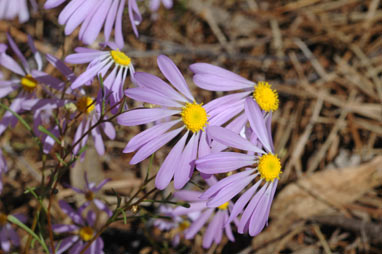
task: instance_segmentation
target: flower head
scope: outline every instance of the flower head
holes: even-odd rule
[[[217,66],[205,63],[195,63],[190,66],[190,68],[195,74],[193,78],[196,85],[204,89],[215,91],[227,91],[244,90],[244,92],[223,96],[222,99],[226,98],[227,102],[222,106],[220,110],[225,110],[227,115],[229,115],[231,119],[239,114],[243,114],[244,104],[246,98],[249,97],[256,101],[260,108],[268,114],[278,109],[279,103],[278,95],[277,93],[268,82],[260,82],[256,83],[248,80],[234,73]]]
[[[156,179],[156,187],[163,190],[170,182],[174,177],[174,185],[176,189],[180,189],[188,182],[191,177],[194,167],[193,161],[198,157],[209,153],[210,149],[207,143],[205,128],[208,124],[219,125],[227,120],[225,113],[218,110],[215,110],[219,104],[225,102],[220,100],[212,101],[205,105],[198,103],[192,95],[184,78],[179,70],[176,66],[168,57],[161,55],[157,60],[159,68],[165,77],[169,80],[173,87],[168,84],[156,76],[146,73],[135,73],[134,78],[139,87],[127,89],[125,95],[136,100],[155,105],[155,107],[131,110],[120,115],[117,119],[119,124],[127,126],[131,126],[143,124],[151,122],[155,122],[154,126],[144,131],[131,139],[124,150],[125,153],[137,151],[129,163],[134,164],[141,162],[160,148],[173,139],[184,130],[186,131],[167,156],[158,172]]]
[[[110,217],[112,214],[111,210],[109,209],[105,203],[100,200],[97,196],[98,193],[106,183],[110,181],[110,179],[106,179],[97,185],[93,182],[89,182],[87,175],[87,173],[84,174],[85,185],[83,189],[81,189],[71,186],[69,187],[72,189],[76,192],[84,195],[85,199],[86,199],[85,203],[81,205],[82,206],[78,209],[81,210],[81,211],[87,207],[91,204],[93,204],[99,209],[107,213],[108,216]]]
[[[35,47],[32,38],[28,35],[28,44],[34,56],[36,66],[32,67],[22,53],[10,35],[7,32],[7,39],[12,50],[21,63],[20,65],[11,57],[6,52],[8,47],[4,44],[0,44],[0,65],[1,65],[11,71],[16,77],[11,80],[4,81],[0,81],[0,98],[4,97],[13,91],[18,90],[18,94],[9,107],[13,112],[19,113],[27,111],[34,111],[37,118],[36,111],[39,106],[38,104],[41,100],[37,98],[36,93],[39,87],[40,87],[49,93],[45,87],[40,85],[33,73],[42,69],[42,59],[40,54]],[[7,111],[3,116],[0,122],[0,134],[2,134],[9,125],[14,126],[18,120],[16,116],[9,111]]]
[[[99,155],[103,155],[105,152],[105,148],[102,135],[101,130],[105,133],[108,138],[114,139],[116,135],[114,127],[111,122],[103,122],[99,124],[98,122],[101,116],[101,105],[102,101],[99,96],[95,99],[89,96],[86,96],[82,89],[74,102],[76,111],[72,116],[72,118],[77,118],[80,114],[82,117],[82,121],[80,118],[80,122],[76,130],[73,141],[74,148],[72,153],[77,154],[81,148],[85,146],[90,135],[93,137],[95,148]],[[103,116],[104,120],[108,117]],[[83,159],[84,153],[81,155]],[[93,128],[94,124],[97,126]]]
[[[76,211],[68,204],[64,201],[60,199],[59,204],[61,208],[72,220],[73,224],[54,224],[52,227],[54,232],[58,234],[63,233],[69,233],[70,235],[66,237],[61,241],[60,241],[56,250],[56,253],[59,254],[63,253],[67,250],[69,250],[69,253],[78,253],[84,248],[88,241],[92,240],[95,236],[97,231],[95,227],[96,214],[90,209],[87,214],[86,219],[83,218],[80,211]],[[103,249],[104,243],[101,237],[97,237],[92,243],[85,253],[92,254],[104,254]]]
[[[74,89],[78,88],[84,85],[89,85],[92,80],[99,75],[102,76],[105,92],[104,96],[111,107],[120,102],[123,96],[124,83],[128,74],[133,75],[134,73],[134,68],[130,58],[113,44],[109,44],[113,49],[109,51],[103,51],[84,48],[76,48],[77,53],[67,56],[65,60],[67,63],[78,64],[89,63],[87,70],[84,72],[72,83],[71,88]],[[117,111],[119,107],[115,107],[113,113]]]
[[[230,241],[235,241],[234,237],[232,233],[231,225],[227,222],[229,215],[229,207],[233,205],[232,203],[227,201],[216,208],[207,207],[207,201],[199,199],[201,192],[187,190],[183,190],[174,193],[174,197],[179,200],[182,200],[190,202],[190,208],[180,207],[174,208],[173,214],[177,216],[187,215],[192,221],[184,230],[184,235],[186,239],[192,239],[199,232],[200,232],[204,225],[209,221],[207,228],[203,235],[203,241],[202,246],[205,248],[209,248],[214,241],[218,245],[222,239],[223,233],[224,232]]]
[[[242,150],[247,152],[246,154],[235,152],[218,152],[210,154],[201,158],[196,161],[196,166],[199,171],[209,174],[225,173],[245,167],[244,171],[231,174],[210,187],[201,197],[203,199],[208,199],[207,206],[212,207],[216,207],[225,202],[230,200],[240,193],[248,186],[251,186],[238,199],[233,207],[229,220],[231,221],[242,213],[238,228],[238,233],[244,233],[248,231],[251,236],[257,235],[264,227],[268,219],[270,208],[277,185],[280,174],[282,173],[280,161],[274,151],[271,135],[271,114],[265,120],[257,103],[248,97],[245,102],[245,112],[250,122],[251,130],[248,134],[249,140],[230,130],[220,127],[214,126],[210,126],[208,130],[210,138],[227,146]],[[254,180],[256,184],[252,184]]]

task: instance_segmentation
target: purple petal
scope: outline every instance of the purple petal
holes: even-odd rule
[[[47,54],[46,57],[47,60],[57,69],[70,81],[74,81],[74,80],[76,77],[72,70],[62,61],[54,56],[49,54]]]
[[[205,130],[204,132],[202,132],[199,142],[199,144],[198,157],[200,158],[207,155],[211,153],[211,150],[208,144],[207,139],[207,135]]]
[[[160,69],[163,74],[170,82],[177,89],[190,100],[193,101],[195,100],[193,96],[191,94],[187,84],[183,76],[180,71],[176,66],[171,59],[164,55],[160,55],[157,60],[158,65]]]
[[[177,189],[181,189],[190,179],[191,178],[194,167],[194,161],[196,158],[199,139],[199,133],[195,134],[194,133],[185,147],[181,155],[180,159],[178,163],[178,168],[175,172],[174,177],[174,188]]]
[[[209,248],[210,247],[215,236],[216,235],[220,233],[218,232],[223,230],[223,229],[222,221],[222,217],[218,215],[220,215],[220,213],[216,213],[212,220],[208,226],[206,232],[204,233],[202,246],[205,248]]]
[[[131,139],[123,151],[124,153],[128,153],[132,152],[136,150],[148,142],[157,137],[168,131],[171,127],[175,125],[180,120],[173,120],[175,121],[171,121],[158,124],[140,133]]]
[[[91,130],[91,133],[93,137],[95,147],[98,154],[102,156],[105,152],[105,148],[102,136],[98,126]],[[93,125],[97,123],[97,120],[93,118],[92,125],[93,123]]]
[[[84,28],[85,29],[84,34],[83,32],[82,38],[83,42],[87,44],[89,44],[93,43],[100,32],[103,25],[106,19],[107,11],[110,7],[113,1],[109,0],[103,0],[101,5],[98,8],[92,17],[90,22],[86,29],[84,27],[84,24],[80,29]]]
[[[59,247],[57,251],[56,250],[56,254],[60,254],[64,252],[72,246],[73,246],[74,243],[79,240],[79,236],[75,235],[76,236],[70,236],[65,238],[59,243]]]
[[[73,221],[74,222],[81,225],[84,225],[84,222],[81,215],[72,208],[69,204],[62,200],[61,201],[60,199],[59,204],[61,208]]]
[[[91,210],[89,210],[87,214],[86,220],[88,225],[92,227],[95,225],[96,220],[96,216],[97,216],[95,212]]]
[[[142,18],[139,9],[137,5],[136,0],[129,0],[128,3],[128,7],[129,17],[134,33],[136,36],[136,37],[140,36],[138,34],[137,28],[136,26],[140,24],[142,20]]]
[[[176,199],[184,201],[195,202],[201,201],[199,197],[200,197],[201,193],[202,192],[197,191],[187,190],[181,190],[179,191],[175,191],[173,195]]]
[[[94,199],[93,201],[96,206],[98,209],[103,211],[107,213],[106,214],[110,217],[112,216],[112,212],[111,211],[107,206],[105,203],[98,199]]]
[[[52,230],[56,233],[61,233],[70,232],[74,231],[78,229],[78,226],[74,225],[60,224],[55,224],[53,225],[52,226]]]
[[[257,104],[252,98],[248,97],[245,102],[245,112],[247,116],[250,123],[252,129],[265,148],[266,149],[270,152],[272,152],[271,146],[268,137],[268,133],[263,116],[262,112]]]
[[[185,127],[181,127],[181,128],[176,129],[166,133],[159,137],[147,143],[140,148],[133,157],[130,162],[130,164],[136,164],[140,162],[145,159],[160,148],[171,140],[181,132],[181,130]]]
[[[65,62],[73,64],[81,64],[90,62],[98,58],[99,58],[100,61],[109,56],[109,53],[102,51],[95,50],[83,52],[82,51],[88,48],[84,48],[78,47],[80,48],[76,48],[76,51],[80,51],[82,53],[76,53],[68,55],[65,59]]]
[[[183,151],[188,134],[188,131],[177,143],[171,150],[170,152],[165,159],[160,168],[157,174],[155,181],[155,185],[158,189],[162,190],[166,188],[171,181],[174,175],[175,171],[178,167],[178,164]],[[157,133],[156,135],[162,135],[161,133]],[[155,127],[151,128],[152,129]]]
[[[126,96],[138,101],[154,104],[169,107],[181,107],[183,106],[179,103],[167,97],[166,97],[159,93],[153,90],[142,87],[137,87],[139,88],[132,88],[125,90],[125,94]]]
[[[104,133],[106,134],[109,139],[114,140],[116,136],[116,132],[114,127],[112,123],[108,122],[106,122],[101,125]]]
[[[206,202],[204,201],[200,202],[196,202],[190,203],[190,207],[188,208],[184,208],[186,207],[180,206],[176,207],[172,213],[172,214],[176,216],[189,215],[192,213],[197,212],[199,212],[207,208],[206,206]]]
[[[188,101],[164,81],[156,76],[148,73],[142,72],[137,72],[133,75],[135,79],[139,85],[154,90],[163,95],[174,100],[185,102],[189,102]]]
[[[229,224],[227,224],[223,227],[225,228],[225,232],[227,236],[228,239],[233,242],[235,241],[235,239],[232,232],[231,225]],[[228,213],[229,212],[225,211],[224,216],[224,221],[227,221],[228,219]]]
[[[101,190],[103,186],[111,180],[112,179],[108,178],[106,179],[105,179],[102,181],[95,187],[93,189],[94,192],[97,192]]]
[[[226,78],[221,77],[208,74],[195,74],[193,78],[194,83],[199,87],[207,90],[216,91],[231,91],[251,88],[254,84],[253,85],[249,85],[245,83],[232,81]]]
[[[108,42],[109,40],[112,29],[113,26],[116,18],[119,1],[113,1],[113,2],[108,12],[105,23],[104,28],[104,33],[105,41]]]
[[[119,48],[123,48],[124,45],[124,41],[122,33],[122,18],[125,4],[125,0],[122,0],[118,8],[117,16],[115,26],[115,41]]]
[[[214,210],[215,209],[206,209],[192,224],[185,232],[185,238],[187,239],[191,239],[197,234],[207,221],[210,217]]]
[[[22,53],[21,52],[17,45],[12,38],[8,32],[6,34],[8,41],[9,44],[19,60],[20,60],[23,66],[27,73],[30,73],[30,68],[28,63],[26,59]]]
[[[255,161],[253,156],[239,153],[231,152],[217,152],[219,153],[210,154],[201,158],[196,161],[196,167],[200,172],[210,174],[224,173],[232,171],[243,167],[252,165]]]
[[[211,185],[200,197],[200,199],[208,199],[214,195],[218,192],[223,188],[228,185],[234,182],[236,182],[248,177],[250,174],[254,172],[254,170],[248,170],[228,176],[216,183]]]
[[[267,209],[272,201],[272,196],[271,198],[272,191],[272,187],[273,186],[269,185],[266,191],[259,201],[259,202],[252,214],[249,223],[249,233],[252,237],[260,233],[264,227],[266,222],[268,218]]]
[[[253,195],[255,193],[259,186],[262,181],[260,179],[258,182],[249,189],[243,194],[241,196],[236,202],[232,210],[229,218],[227,222],[226,223],[227,225],[233,221],[243,210],[243,209]]]
[[[207,74],[216,76],[229,80],[237,82],[246,84],[248,86],[254,86],[254,82],[248,80],[232,72],[220,67],[206,63],[196,63],[189,66],[190,70],[196,74]]]
[[[241,234],[245,233],[245,230],[246,226],[249,222],[249,220],[255,209],[258,204],[259,206],[259,201],[260,201],[268,186],[268,184],[264,184],[262,188],[258,191],[249,203],[247,207],[245,209],[239,223],[238,229],[238,233],[242,233]]]
[[[174,110],[159,108],[145,108],[143,109],[135,109],[124,113],[117,117],[117,122],[121,125],[128,126],[132,126],[144,124],[146,123],[155,121],[160,119],[166,117],[179,113],[179,110]]]
[[[0,56],[0,64],[5,68],[6,68],[11,71],[22,76],[26,75],[25,74],[25,73],[15,60],[6,54],[5,53],[1,53]]]
[[[204,106],[205,110],[208,112],[219,108],[220,109],[223,111],[226,110],[227,107],[226,106],[227,104],[231,104],[240,101],[246,97],[249,93],[250,92],[242,92],[240,93],[235,93],[223,96],[218,98],[211,101],[205,105]]]
[[[218,192],[216,196],[215,196],[207,202],[207,206],[210,207],[217,207],[229,201],[235,196],[243,190],[256,176],[257,175],[252,175],[250,176],[236,181],[229,184],[225,186]]]
[[[208,135],[213,139],[227,146],[239,149],[246,151],[251,151],[257,153],[263,154],[264,152],[256,146],[236,133],[226,128],[224,128],[217,126],[209,126],[208,131]]]

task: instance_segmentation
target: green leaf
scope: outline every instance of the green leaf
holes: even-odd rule
[[[31,235],[34,239],[38,241],[44,249],[46,253],[50,253],[48,248],[45,242],[43,237],[41,235],[41,238],[38,236],[27,226],[15,217],[12,215],[8,215],[7,220],[8,218],[8,221],[18,226],[24,230]]]
[[[38,128],[40,131],[46,134],[55,140],[55,142],[59,144],[60,145],[61,145],[61,141],[52,133],[43,126],[41,125],[39,125]]]
[[[1,108],[2,107],[14,115],[25,127],[27,129],[31,132],[33,133],[33,131],[29,124],[17,113],[15,112],[7,106],[1,103],[0,104]]]

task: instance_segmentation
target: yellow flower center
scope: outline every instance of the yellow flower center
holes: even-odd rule
[[[85,193],[85,198],[89,201],[93,201],[95,196],[93,192],[91,191],[87,191],[89,192]]]
[[[94,234],[94,230],[90,227],[86,226],[80,229],[79,234],[82,240],[85,241],[89,241],[93,238]]]
[[[114,61],[115,62],[123,66],[127,66],[131,63],[131,59],[125,54],[122,52],[118,50],[113,50],[109,52]]]
[[[258,82],[258,83],[254,88],[253,97],[256,101],[262,110],[267,111],[265,112],[273,111],[277,110],[279,105],[278,93],[274,90],[271,89],[271,85],[266,82]]]
[[[95,104],[93,99],[87,96],[82,96],[84,97],[79,98],[76,104],[77,108],[77,110],[83,113],[87,114],[93,111],[95,107]]]
[[[270,154],[265,154],[260,157],[258,165],[258,170],[261,174],[261,178],[265,179],[265,181],[272,181],[276,178],[279,179],[279,175],[282,173],[281,168],[281,164],[279,158],[275,155],[268,153]]]
[[[217,207],[221,210],[226,210],[228,207],[229,206],[229,202],[226,202],[221,205]]]
[[[4,226],[7,222],[7,215],[3,213],[0,213],[0,226]]]
[[[37,86],[38,83],[36,79],[35,79],[29,74],[28,74],[21,79],[21,84],[24,90],[28,92],[33,92]]]
[[[198,104],[196,102],[192,103],[187,103],[183,108],[181,113],[182,119],[188,130],[195,132],[202,130],[206,125],[208,122],[207,120],[208,116],[205,110],[202,106],[202,104]]]
[[[179,223],[178,230],[182,232],[188,228],[189,228],[190,224],[190,222],[185,220],[186,221],[181,221],[183,222]]]

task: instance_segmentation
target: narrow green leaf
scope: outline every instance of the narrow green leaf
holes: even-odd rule
[[[52,133],[43,126],[41,125],[39,125],[38,128],[40,131],[46,134],[55,140],[55,142],[59,144],[60,145],[61,145],[61,141]]]
[[[34,239],[38,241],[44,249],[46,253],[50,253],[48,248],[45,242],[43,237],[41,235],[41,238],[38,236],[27,226],[15,217],[12,215],[8,215],[7,220],[8,218],[8,221],[18,226],[24,230],[31,235]]]
[[[7,106],[1,103],[0,104],[1,108],[2,107],[14,115],[25,127],[27,129],[31,132],[33,133],[33,131],[29,124],[17,113],[15,112]]]

